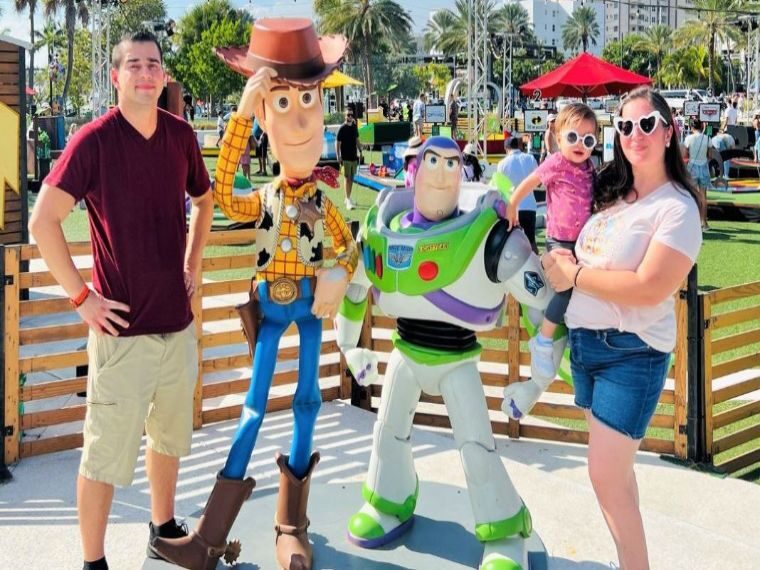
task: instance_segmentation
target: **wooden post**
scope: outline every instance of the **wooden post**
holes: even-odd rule
[[[703,315],[704,301],[705,296],[698,293],[698,267],[694,264],[687,278],[686,300],[687,304],[687,340],[688,344],[687,361],[687,373],[688,377],[687,392],[687,458],[691,461],[698,463],[705,463],[707,458],[705,439],[706,422],[705,397],[704,319]]]
[[[507,302],[508,332],[508,384],[519,382],[520,378],[520,308],[518,302],[510,295]],[[519,420],[508,419],[508,435],[512,438],[519,438]]]
[[[3,437],[0,447],[0,483],[10,480],[12,476],[5,463],[5,442]],[[5,417],[5,388],[4,379],[0,383],[0,401],[3,403],[0,406],[0,428],[4,433],[6,424]],[[5,255],[4,246],[0,244],[0,275],[5,276]],[[5,328],[4,311],[3,316],[0,320],[0,338],[5,338]],[[5,307],[5,294],[4,287],[0,287],[0,306]],[[5,364],[4,359],[5,355],[4,351],[0,351],[0,370],[5,370]]]
[[[200,429],[203,424],[202,418],[203,396],[203,350],[202,346],[203,336],[202,307],[203,289],[202,278],[203,272],[200,268],[195,278],[196,288],[193,296],[191,300],[191,309],[193,314],[197,343],[198,376],[194,393],[193,410],[193,429]]]
[[[19,399],[20,393],[19,358],[19,279],[20,259],[19,246],[6,246],[4,258],[5,269],[4,274],[4,334],[3,338],[5,398],[4,399],[5,421],[2,427],[4,440],[5,463],[9,464],[19,460],[20,448],[20,436]]]
[[[712,352],[712,335],[710,323],[712,315],[712,303],[710,295],[703,295],[699,297],[703,304],[702,321],[700,324],[703,328],[703,346],[704,396],[705,447],[704,452],[706,461],[712,462],[713,458],[713,389],[712,385],[713,377]]]
[[[676,300],[676,312],[677,334],[678,343],[676,347],[674,367],[674,452],[676,457],[683,460],[687,459],[687,390],[688,364],[687,360],[688,344],[688,325],[687,321],[688,311],[686,296],[686,282]]]

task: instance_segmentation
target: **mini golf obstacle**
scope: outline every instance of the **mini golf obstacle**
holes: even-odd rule
[[[723,182],[715,184],[715,191],[719,192],[723,192],[731,194],[745,194],[760,193],[760,178],[742,178],[740,179],[723,179]]]

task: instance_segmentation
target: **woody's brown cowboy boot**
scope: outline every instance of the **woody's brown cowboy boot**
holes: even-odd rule
[[[309,523],[307,512],[311,475],[321,456],[315,451],[310,458],[308,470],[302,479],[297,479],[288,466],[288,457],[277,453],[276,462],[281,472],[279,488],[278,504],[275,520],[276,542],[276,550],[277,560],[280,568],[287,570],[310,570],[312,566],[312,548],[308,539],[307,530]]]
[[[253,477],[242,480],[224,478],[220,473],[197,526],[188,536],[174,539],[156,538],[151,544],[151,548],[164,559],[183,568],[194,570],[214,570],[220,557],[225,556],[225,561],[231,563],[239,556],[240,544],[236,542],[227,543],[227,536],[245,500],[250,496],[255,485]]]

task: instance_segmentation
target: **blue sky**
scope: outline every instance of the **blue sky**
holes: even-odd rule
[[[281,16],[285,17],[304,16],[309,17],[313,16],[311,0],[231,0],[235,6],[248,9],[257,17],[270,16]],[[7,29],[10,36],[29,41],[29,22],[27,13],[17,14],[13,5],[13,0],[0,0],[0,8],[3,13],[0,17],[0,31]],[[442,8],[454,7],[455,0],[418,0],[411,2],[399,0],[410,11],[413,18],[415,31],[419,32],[424,28],[430,12]],[[179,0],[165,0],[170,17],[178,20],[192,6],[199,1],[183,2]],[[44,19],[40,5],[37,11],[35,22],[36,29],[41,29],[44,24]]]

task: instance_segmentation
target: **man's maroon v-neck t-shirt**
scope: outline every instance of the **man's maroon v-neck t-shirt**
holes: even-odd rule
[[[209,178],[192,127],[184,121],[162,110],[158,111],[157,130],[146,140],[124,117],[117,107],[78,131],[46,178],[44,183],[60,188],[78,200],[84,199],[88,211],[94,260],[93,287],[105,297],[128,304],[131,312],[124,315],[130,326],[119,331],[121,336],[178,332],[187,327],[193,319],[184,284],[183,272],[186,238],[185,193],[197,198],[210,188]]]

